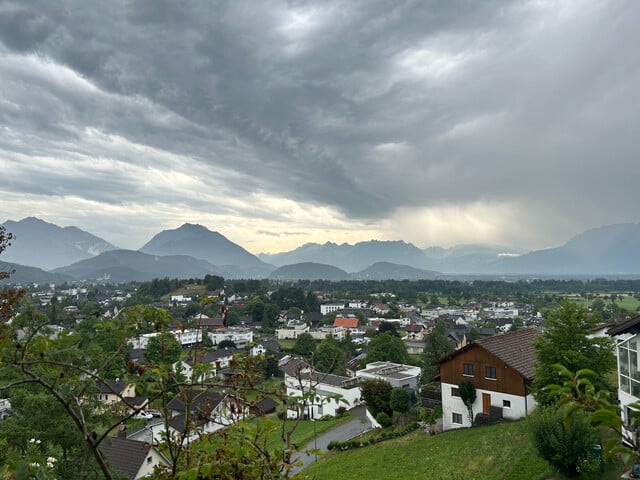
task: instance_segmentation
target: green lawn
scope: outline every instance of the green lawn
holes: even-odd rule
[[[311,479],[318,480],[400,479],[485,480],[505,479],[518,480],[563,480],[543,459],[539,458],[531,440],[526,421],[453,431],[430,437],[420,430],[401,438],[384,442],[360,449],[341,452],[332,452],[304,471]],[[599,478],[608,479],[620,478],[620,468],[612,469]]]

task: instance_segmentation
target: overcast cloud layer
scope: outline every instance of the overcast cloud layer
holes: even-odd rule
[[[288,250],[306,242],[402,239],[420,246],[486,243],[531,249],[557,246],[590,226],[639,221],[640,55],[640,1],[358,1],[331,2],[121,0],[108,2],[44,0],[0,3],[0,221],[35,216],[60,225],[76,225],[124,248],[138,248],[158,232],[187,222],[204,224],[255,253]]]

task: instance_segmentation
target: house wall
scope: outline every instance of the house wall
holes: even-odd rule
[[[631,410],[629,406],[631,404],[640,401],[640,336],[636,334],[632,335],[627,335],[617,336],[617,343],[616,347],[618,371],[618,397],[621,409],[621,416],[623,424],[622,435],[622,439],[624,443],[630,446],[638,443],[636,433],[630,424],[629,411]]]
[[[308,402],[313,404],[305,408],[305,412],[311,418],[318,419],[325,415],[335,415],[338,408],[343,407],[349,409],[359,403],[361,396],[361,392],[359,387],[354,387],[346,389],[338,386],[323,383],[319,383],[315,386],[317,399],[313,400],[309,399]],[[287,387],[287,395],[294,398],[296,397],[301,398],[303,394],[301,387],[300,381],[287,375],[285,378],[285,383]],[[302,389],[307,392],[310,386],[308,380],[302,380]],[[296,411],[289,410],[286,415],[290,418],[294,418],[298,415]],[[341,399],[337,401],[331,397],[335,395],[340,395]]]
[[[151,448],[148,453],[139,470],[133,480],[141,479],[147,476],[152,474],[155,466],[158,465],[166,465],[167,463],[155,449]]]
[[[516,370],[511,368],[499,358],[479,346],[475,345],[440,364],[441,383],[455,385],[463,381],[470,381],[479,389],[524,397],[529,393],[524,379]],[[496,379],[489,379],[485,378],[486,367],[496,367]],[[464,363],[469,363],[473,365],[473,376],[464,375]]]
[[[289,327],[288,328],[276,329],[276,338],[280,340],[283,339],[295,339],[303,333],[308,333],[310,328],[306,325],[301,325],[293,328]]]
[[[489,395],[491,406],[502,408],[503,418],[513,420],[524,418],[536,408],[535,400],[531,394],[524,396],[509,394],[476,388],[477,397],[473,405],[473,415],[483,412],[483,394]],[[443,417],[443,431],[459,428],[470,427],[471,423],[468,417],[468,411],[461,398],[452,394],[452,389],[457,388],[457,384],[453,384],[441,382]],[[462,423],[454,423],[453,413],[461,414]]]

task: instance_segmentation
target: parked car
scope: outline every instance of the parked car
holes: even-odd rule
[[[155,409],[147,409],[146,412],[152,416],[154,418],[160,418],[162,417],[162,413],[159,410]]]
[[[153,418],[153,415],[147,411],[139,411],[132,417],[135,419],[142,419],[149,420]]]

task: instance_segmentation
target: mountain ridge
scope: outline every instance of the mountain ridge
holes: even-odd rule
[[[155,261],[169,266],[177,257],[182,258],[183,266],[173,264],[173,271],[152,268],[150,262],[137,257],[139,268],[118,259],[118,255],[104,255],[111,251],[125,251],[75,226],[61,227],[34,217],[27,217],[19,222],[8,220],[2,225],[16,236],[14,244],[1,255],[0,261],[28,267],[36,267],[56,273],[66,273],[94,265],[94,270],[113,270],[114,275],[124,279],[129,275],[139,278],[154,275],[176,276],[176,272],[189,277],[210,273],[232,278],[267,278],[278,268],[288,265],[299,265],[288,270],[304,271],[299,264],[310,264],[310,272],[324,268],[325,276],[330,274],[329,266],[340,270],[353,279],[359,275],[379,277],[426,278],[447,275],[514,275],[577,276],[640,275],[640,223],[622,223],[591,228],[574,236],[558,247],[527,252],[517,249],[486,245],[464,244],[448,248],[437,247],[419,248],[402,240],[370,240],[352,244],[328,241],[323,244],[309,242],[288,252],[254,255],[217,232],[198,224],[186,223],[174,230],[162,230],[140,249],[131,251],[157,257]],[[51,266],[66,258],[70,260],[68,264]],[[331,269],[331,275],[342,278],[343,274]],[[99,257],[97,261],[64,268]],[[103,263],[111,257],[112,265]],[[56,256],[56,248],[62,253]]]

